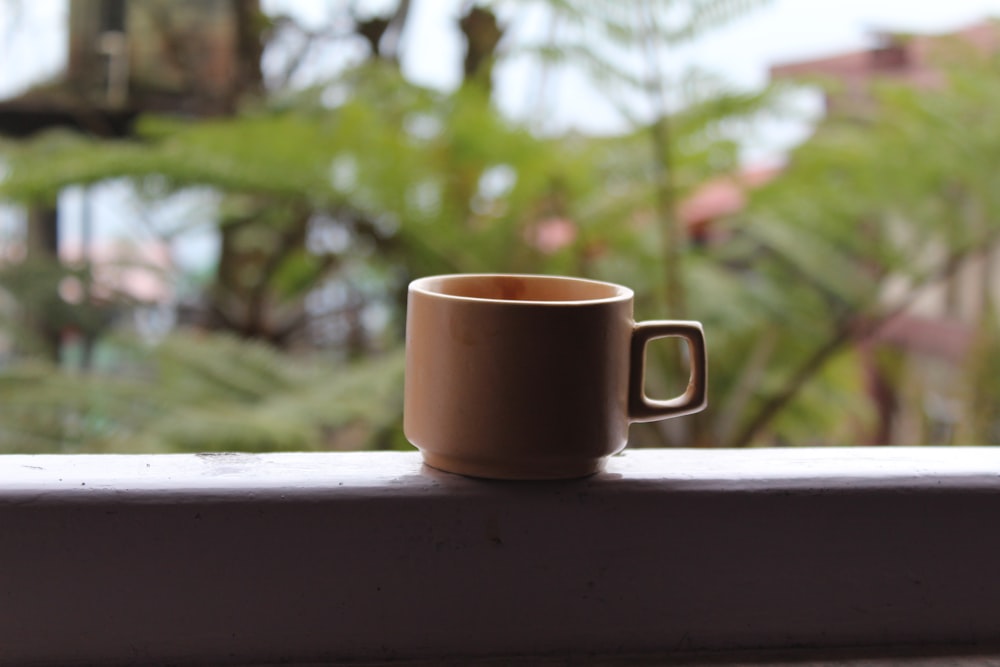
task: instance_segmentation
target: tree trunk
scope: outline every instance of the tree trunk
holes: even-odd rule
[[[228,104],[230,113],[235,113],[240,102],[248,97],[258,97],[264,94],[263,76],[261,67],[264,45],[263,33],[266,26],[259,0],[232,0],[236,27],[236,60],[237,74],[232,97]]]
[[[490,10],[473,5],[459,21],[459,26],[466,40],[466,52],[463,64],[463,79],[466,83],[475,82],[482,86],[489,94],[492,90],[492,71],[499,43],[504,33],[496,17]]]
[[[26,246],[27,254],[26,261],[37,264],[55,264],[59,262],[59,219],[58,210],[55,205],[35,205],[28,209]],[[25,304],[26,316],[30,328],[38,338],[39,346],[44,352],[46,358],[52,362],[58,364],[61,356],[61,332],[57,326],[53,324],[37,304]]]

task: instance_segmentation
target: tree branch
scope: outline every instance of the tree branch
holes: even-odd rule
[[[780,391],[768,398],[760,409],[734,439],[733,446],[740,447],[749,446],[778,413],[788,405],[805,385],[825,364],[832,357],[852,341],[862,340],[875,334],[889,321],[908,310],[928,287],[939,281],[951,277],[962,265],[962,261],[984,244],[990,243],[998,236],[994,233],[988,235],[978,243],[972,244],[952,253],[939,268],[925,275],[904,299],[881,313],[864,318],[864,311],[876,305],[875,300],[857,310],[862,314],[842,317],[828,340],[818,347],[813,352],[792,375]]]

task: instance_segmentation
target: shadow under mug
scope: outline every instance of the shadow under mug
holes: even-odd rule
[[[701,323],[686,321],[633,321],[633,290],[615,284],[569,277],[503,274],[460,274],[426,277],[411,282],[408,293],[404,414],[404,433],[431,467],[471,476],[504,479],[566,479],[586,476],[601,470],[606,459],[626,447],[629,423],[658,420],[698,412],[706,406],[706,347]],[[664,337],[680,337],[687,342],[690,366],[689,384],[683,395],[667,400],[650,399],[644,392],[647,342]]]

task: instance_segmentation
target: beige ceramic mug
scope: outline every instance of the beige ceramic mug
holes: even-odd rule
[[[626,447],[629,423],[658,420],[700,411],[706,406],[706,347],[701,324],[687,321],[633,321],[633,290],[615,284],[567,277],[499,274],[465,274],[421,278],[410,283],[407,308],[404,432],[431,467],[477,477],[512,479],[553,479],[583,477],[600,470],[606,458]],[[643,391],[647,341],[665,337],[680,337],[688,342],[691,378],[684,394],[669,400],[650,400]]]

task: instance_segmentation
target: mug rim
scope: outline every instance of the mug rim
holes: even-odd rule
[[[408,291],[420,293],[432,297],[456,301],[485,303],[512,306],[566,306],[613,303],[634,299],[634,291],[628,287],[611,282],[571,276],[538,274],[494,273],[454,273],[426,276],[412,280],[408,287]],[[498,277],[514,277],[519,279],[582,283],[613,288],[615,292],[613,296],[588,299],[558,300],[526,300],[500,299],[457,295],[444,293],[430,288],[428,284],[433,282],[459,278],[496,278]]]

